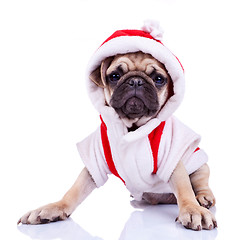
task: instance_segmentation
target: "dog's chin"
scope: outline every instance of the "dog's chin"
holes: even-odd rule
[[[157,114],[157,108],[156,110],[152,110],[150,109],[145,105],[143,100],[135,96],[132,97],[131,97],[126,101],[124,105],[119,108],[114,108],[117,113],[119,116],[123,121],[128,128],[132,127],[133,124],[140,126],[144,124],[150,119]]]
[[[139,98],[135,97],[130,97],[122,107],[118,113],[120,117],[126,117],[130,119],[140,118],[146,114],[147,114],[147,109],[143,101]]]

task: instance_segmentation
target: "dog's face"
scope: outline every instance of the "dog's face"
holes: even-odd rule
[[[131,125],[132,123],[136,123],[141,119],[148,120],[157,114],[161,109],[172,94],[172,81],[163,64],[158,61],[150,55],[139,52],[134,53],[130,53],[108,58],[103,61],[100,68],[93,72],[90,77],[97,85],[104,88],[106,104],[114,108],[118,115],[128,123],[127,125]]]

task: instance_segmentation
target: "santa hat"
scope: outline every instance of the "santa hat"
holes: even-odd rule
[[[101,112],[101,108],[106,105],[103,93],[103,89],[97,86],[91,81],[89,77],[92,72],[100,66],[102,61],[110,56],[141,51],[141,52],[150,54],[157,60],[165,65],[165,67],[173,82],[173,88],[174,94],[167,102],[160,112],[157,117],[162,121],[167,120],[177,108],[181,102],[184,94],[184,70],[178,58],[162,43],[163,31],[157,22],[153,21],[145,21],[144,25],[141,30],[119,30],[113,33],[110,37],[105,40],[93,55],[89,62],[87,69],[87,85],[90,97],[97,110]]]

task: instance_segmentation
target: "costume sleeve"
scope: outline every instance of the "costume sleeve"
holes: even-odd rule
[[[197,148],[187,160],[186,158],[183,162],[186,169],[189,175],[196,171],[198,169],[204,164],[207,163],[208,159],[208,157],[206,153],[201,149]]]
[[[108,176],[107,176],[110,172],[105,160],[104,155],[103,149],[101,141],[100,128],[97,129],[97,130],[82,141],[78,143],[77,144],[77,148],[80,155],[85,165],[93,179],[98,187],[104,185],[108,178]]]
[[[204,164],[207,160],[207,155],[201,150],[197,150],[199,143],[201,139],[200,136],[193,131],[177,119],[177,118],[173,117],[168,120],[166,132],[164,137],[166,142],[165,147],[165,158],[161,161],[161,166],[158,173],[159,177],[165,182],[168,182],[171,176],[179,161],[181,160],[186,168],[187,172],[190,174],[195,171]]]

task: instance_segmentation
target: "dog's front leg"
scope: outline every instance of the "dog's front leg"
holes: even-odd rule
[[[80,174],[76,181],[73,185],[60,201],[46,205],[35,210],[29,212],[19,219],[18,223],[29,224],[38,224],[52,222],[56,221],[63,220],[69,217],[78,205],[96,188],[96,186],[91,176],[85,167]]]
[[[182,162],[180,161],[177,166],[172,175],[169,182],[176,197],[179,208],[179,215],[177,221],[181,223],[184,227],[195,230],[201,230],[202,228],[210,230],[217,226],[215,218],[211,212],[207,208],[201,207],[196,199],[195,195],[192,188],[189,176]]]

